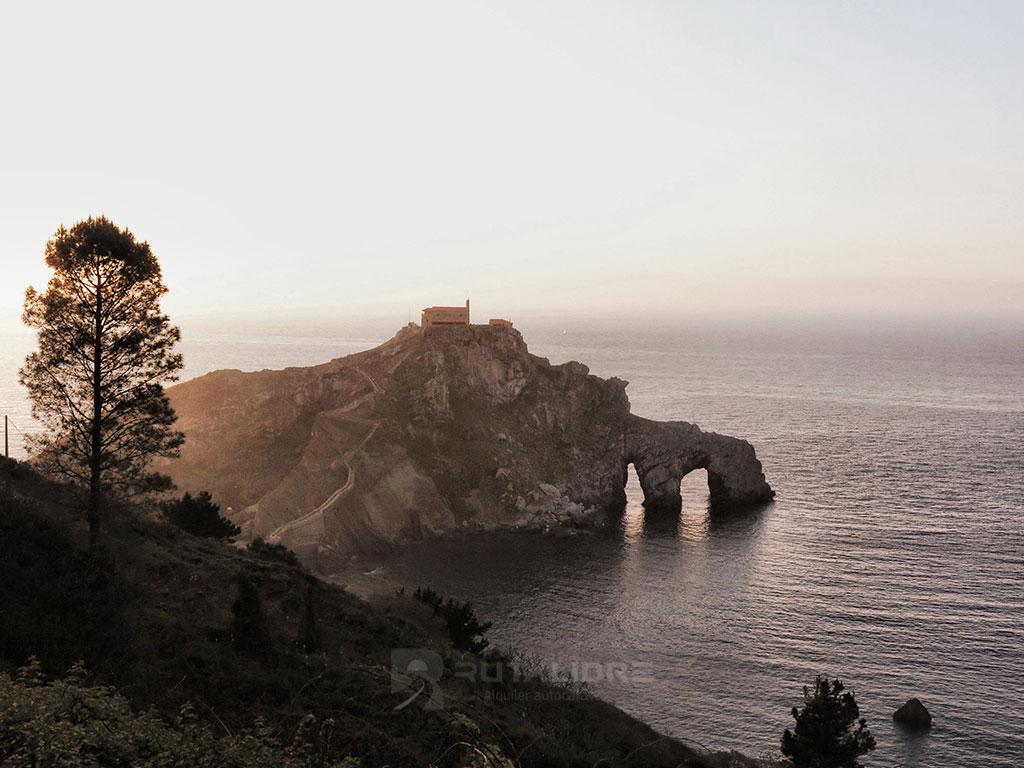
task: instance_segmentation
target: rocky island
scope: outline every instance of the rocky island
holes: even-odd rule
[[[165,468],[182,490],[209,490],[246,535],[280,541],[305,557],[325,552],[345,556],[469,528],[584,526],[596,524],[624,510],[627,465],[635,465],[648,508],[679,508],[681,477],[696,469],[706,468],[713,508],[761,505],[773,496],[752,446],[742,439],[706,432],[687,422],[657,422],[631,415],[625,380],[596,378],[578,361],[555,365],[529,353],[521,334],[510,325],[408,325],[382,346],[313,367],[246,373],[236,370],[217,371],[170,388],[169,394],[186,438],[181,457]]]

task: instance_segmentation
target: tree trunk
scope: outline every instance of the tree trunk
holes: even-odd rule
[[[87,515],[89,527],[89,544],[91,548],[96,546],[99,534],[102,491],[101,455],[102,451],[102,332],[102,313],[103,309],[101,271],[97,262],[96,277],[95,326],[94,335],[92,396],[93,412],[91,428],[91,441],[89,462],[90,466],[90,479]]]
[[[91,475],[88,502],[87,515],[89,527],[89,544],[90,548],[94,548],[98,542],[100,522],[101,493],[100,482],[100,474],[96,468],[93,468]]]

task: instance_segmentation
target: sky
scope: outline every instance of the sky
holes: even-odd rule
[[[58,226],[103,213],[153,246],[170,290],[163,307],[175,318],[287,323],[313,318],[394,317],[402,324],[425,306],[473,301],[475,316],[638,314],[682,318],[694,313],[813,318],[831,314],[1024,318],[1024,4],[1017,2],[821,2],[555,2],[433,2],[239,3],[4,3],[0,47],[0,321],[18,317],[25,287],[46,283],[43,246]]]

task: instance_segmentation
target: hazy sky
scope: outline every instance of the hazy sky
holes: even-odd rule
[[[479,315],[625,310],[670,313],[711,310],[892,312],[1024,315],[1024,2],[728,2],[432,2],[401,3],[4,3],[0,33],[0,318],[18,315],[25,285],[46,282],[42,246],[58,225],[103,212],[153,245],[171,291],[164,307],[181,318],[213,312],[258,317],[361,311],[406,317],[407,309],[473,298]]]

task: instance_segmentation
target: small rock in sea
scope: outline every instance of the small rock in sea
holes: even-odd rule
[[[932,717],[920,700],[916,698],[911,698],[893,714],[894,721],[907,726],[919,728],[927,728],[931,726]]]

